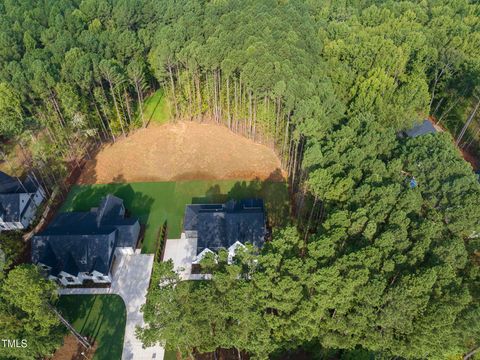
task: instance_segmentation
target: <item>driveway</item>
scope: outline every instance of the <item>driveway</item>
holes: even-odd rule
[[[173,260],[174,270],[178,272],[182,280],[197,280],[198,275],[191,274],[191,266],[192,262],[196,256],[197,240],[195,239],[186,239],[183,233],[181,239],[169,239],[166,241],[164,254],[163,261],[166,261],[170,259]]]
[[[144,349],[140,340],[135,337],[135,330],[136,326],[144,326],[143,316],[139,309],[146,301],[146,296],[154,260],[153,255],[149,254],[121,254],[113,276],[112,284],[110,288],[84,288],[60,289],[59,293],[63,295],[88,294],[117,294],[121,296],[125,303],[127,315],[122,360],[163,360],[164,354],[164,349],[160,346],[149,347]]]

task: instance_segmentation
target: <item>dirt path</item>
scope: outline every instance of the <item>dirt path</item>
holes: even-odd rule
[[[88,161],[78,183],[88,184],[97,183],[190,180],[198,179],[211,180],[234,179],[243,179],[247,180],[256,178],[280,181],[284,175],[280,169],[280,162],[272,149],[235,134],[224,127],[210,124],[201,124],[194,122],[180,122],[161,125],[153,125],[146,129],[140,129],[126,138],[105,146],[92,160]]]

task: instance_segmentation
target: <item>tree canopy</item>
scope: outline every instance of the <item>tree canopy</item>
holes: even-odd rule
[[[217,265],[211,260],[203,265],[214,273],[212,282],[182,283],[167,264],[157,264],[144,312],[148,327],[138,332],[146,345],[159,341],[184,354],[228,348],[263,359],[305,345],[343,351],[345,357],[372,351],[380,357],[424,358],[439,359],[461,356],[479,345],[479,283],[480,185],[458,149],[478,150],[480,128],[477,117],[480,106],[480,4],[467,0],[382,1],[374,0],[325,1],[228,0],[222,1],[87,0],[5,1],[0,4],[0,135],[5,139],[29,144],[30,161],[46,184],[62,182],[67,170],[92,147],[127,136],[131,129],[149,124],[143,115],[143,101],[154,90],[161,89],[176,119],[217,122],[240,134],[273,146],[287,171],[294,209],[289,228],[273,228],[273,238],[256,257],[250,250],[238,256],[234,265],[226,265],[224,253]],[[451,132],[408,139],[398,134],[427,117]],[[47,298],[50,291],[47,284],[32,286],[38,298]],[[0,305],[7,310],[25,305],[1,298]],[[10,276],[27,276],[27,269],[22,267]],[[33,314],[22,309],[22,317],[29,320]],[[55,328],[48,316],[44,326]],[[54,343],[45,341],[45,349]]]
[[[59,320],[50,308],[51,304],[57,297],[56,285],[43,277],[34,265],[20,265],[9,271],[5,278],[0,281],[0,334],[2,339],[22,341],[26,341],[26,346],[9,347],[4,345],[0,346],[0,357],[7,359],[32,359],[53,354],[54,350],[60,346],[65,331],[61,326]]]

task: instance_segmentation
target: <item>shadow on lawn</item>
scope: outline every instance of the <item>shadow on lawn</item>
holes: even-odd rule
[[[109,194],[112,194],[122,199],[124,203],[128,215],[139,217],[141,224],[148,224],[149,217],[154,200],[151,196],[145,194],[139,191],[135,191],[130,184],[122,184],[116,183],[114,184],[76,187],[71,196],[66,202],[62,208],[62,212],[69,211],[88,211],[93,207],[97,207],[103,197]]]
[[[100,317],[99,315],[96,321],[91,327],[86,329],[86,332],[90,332],[92,338],[99,343],[95,355],[95,359],[100,360],[121,359],[123,347],[126,322],[126,309],[123,301],[120,296],[112,295],[105,295],[109,297],[103,300]]]
[[[227,193],[222,193],[220,185],[216,184],[212,186],[208,189],[203,197],[192,197],[191,204],[212,203],[223,203],[231,199],[240,200],[250,198],[260,198],[264,200],[265,207],[270,226],[283,227],[289,222],[290,207],[287,182],[278,180],[281,173],[280,169],[276,169],[266,180],[255,179],[251,181],[237,181]]]
[[[76,329],[84,336],[85,336],[92,342],[96,342],[98,346],[95,353],[95,359],[101,360],[120,359],[123,347],[123,343],[126,321],[126,309],[123,300],[117,295],[68,295],[62,297],[57,306],[65,318],[76,325]]]

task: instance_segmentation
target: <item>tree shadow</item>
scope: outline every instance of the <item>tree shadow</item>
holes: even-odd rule
[[[126,308],[122,298],[117,295],[67,295],[62,297],[59,308],[65,318],[72,323],[75,323],[75,327],[81,334],[97,344],[96,357],[102,359],[120,359],[122,353],[126,322]]]
[[[100,359],[121,359],[124,341],[126,322],[126,308],[122,298],[117,295],[102,295],[105,297],[103,302],[102,311],[102,319],[97,325],[96,331],[94,334],[95,338],[98,342],[98,347],[96,351],[96,357]]]
[[[154,115],[156,112],[162,101],[163,97],[164,96],[159,96],[159,99],[157,100],[155,105],[151,113],[146,122],[146,126],[148,127],[153,119]]]
[[[95,300],[94,296],[84,295],[62,295],[59,299],[56,304],[57,309],[65,319],[72,323],[80,319],[88,319]],[[85,324],[83,322],[77,330],[81,333]]]
[[[139,191],[135,191],[130,184],[105,184],[107,185],[84,186],[74,188],[67,198],[61,210],[62,212],[73,211],[90,211],[91,208],[98,207],[102,198],[109,194],[116,196],[123,200],[127,213],[139,218],[140,222],[148,225],[149,216],[154,200],[151,196]]]
[[[99,145],[94,146],[89,149],[83,160],[78,163],[82,166],[78,167],[76,162],[72,163],[73,168],[70,177],[66,180],[70,184],[92,184],[96,183],[97,179],[96,167],[97,163],[97,157],[98,153],[106,147],[111,145],[112,143],[110,140]]]
[[[112,179],[112,183],[125,183],[127,182],[123,174],[119,174]]]
[[[222,193],[220,184],[216,184],[210,187],[202,197],[194,197],[190,200],[192,204],[201,204],[224,203],[231,199],[240,200],[251,198],[258,198],[264,201],[265,208],[269,226],[282,227],[286,225],[290,222],[290,205],[288,187],[286,180],[278,181],[284,177],[280,169],[273,171],[266,180],[261,180],[258,178],[248,181],[236,181],[227,193]]]

